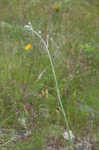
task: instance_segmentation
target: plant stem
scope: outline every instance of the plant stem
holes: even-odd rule
[[[55,81],[56,89],[57,94],[60,106],[64,119],[68,134],[69,136],[71,149],[70,147],[71,150],[73,149],[72,144],[73,144],[72,141],[69,131],[70,131],[70,129],[67,117],[65,112],[64,109],[61,98],[60,93],[60,91],[58,87],[60,87],[58,85],[58,81],[57,80],[55,71],[51,56],[48,48],[48,42],[46,45],[46,43],[39,33],[34,30],[33,29],[32,27],[32,33],[34,34],[40,39],[46,50],[47,51],[51,66],[54,78]]]

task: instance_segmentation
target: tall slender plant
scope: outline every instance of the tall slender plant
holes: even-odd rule
[[[58,99],[62,114],[63,114],[64,119],[66,128],[67,128],[67,132],[69,137],[70,145],[70,149],[73,150],[73,145],[72,147],[73,144],[72,139],[70,133],[70,128],[69,123],[67,118],[66,113],[63,106],[61,98],[60,89],[59,91],[58,81],[57,80],[55,71],[51,56],[49,51],[48,42],[48,37],[46,42],[42,37],[41,34],[35,31],[32,26],[31,22],[29,22],[28,25],[25,25],[24,28],[32,32],[32,35],[36,35],[41,41],[44,46],[49,58],[52,70],[54,79],[55,81],[56,90]]]

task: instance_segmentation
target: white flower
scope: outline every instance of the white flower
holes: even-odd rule
[[[75,137],[70,129],[68,134],[68,132],[64,132],[63,135],[64,139],[69,140],[71,138],[72,139],[76,138]]]
[[[39,29],[38,33],[41,34],[42,33]]]
[[[26,24],[25,26],[23,27],[27,30],[31,31],[32,29],[32,25],[30,21],[27,26]]]

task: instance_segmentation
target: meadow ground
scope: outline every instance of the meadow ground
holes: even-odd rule
[[[99,0],[72,0],[68,1],[62,0],[55,0],[54,2],[51,0],[19,0],[21,1],[15,0],[12,1],[8,0],[1,0],[0,3],[0,150],[49,150],[54,150],[55,148],[58,150],[68,149],[68,141],[66,141],[62,135],[66,129],[63,116],[60,107],[56,91],[55,83],[50,62],[45,48],[40,39],[29,31],[24,28],[24,26],[31,22],[33,29],[42,36],[42,37],[48,45],[49,50],[55,70],[59,89],[60,90],[62,103],[71,129],[76,138],[75,142],[80,142],[85,140],[90,143],[95,150],[99,150],[99,83]]]

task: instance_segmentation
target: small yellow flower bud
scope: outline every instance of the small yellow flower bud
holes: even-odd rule
[[[27,51],[31,48],[31,44],[27,44],[25,47],[25,51],[26,49]]]

